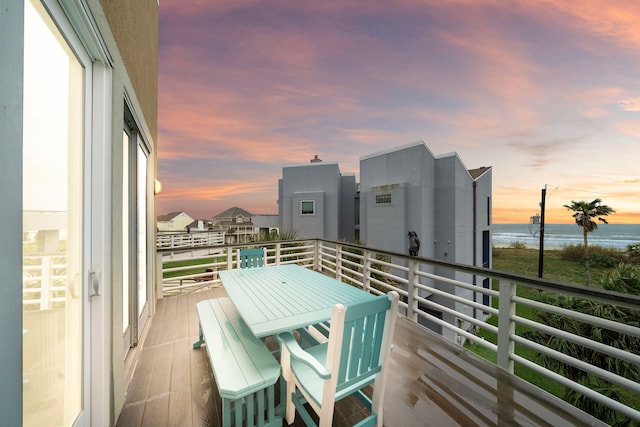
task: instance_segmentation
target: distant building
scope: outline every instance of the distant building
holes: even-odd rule
[[[203,219],[197,219],[187,225],[189,231],[207,231],[212,230],[213,226],[213,225],[212,221]]]
[[[409,232],[415,232],[420,242],[418,256],[469,265],[491,267],[491,221],[492,171],[490,167],[468,170],[456,153],[434,156],[423,141],[362,157],[360,161],[360,192],[359,199],[360,221],[359,228],[361,241],[368,246],[385,249],[389,251],[409,254]],[[488,278],[470,277],[463,273],[453,273],[446,269],[435,268],[433,273],[489,287]],[[480,317],[485,315],[461,303],[456,303],[446,300],[451,305],[460,305],[455,309],[472,317]],[[469,299],[482,298],[482,294],[464,290],[459,296]],[[457,320],[445,313],[434,313],[450,324]],[[437,325],[428,325],[446,336],[451,333]],[[435,294],[424,292],[422,296],[429,299],[440,300]],[[435,288],[449,289],[446,284],[434,283]],[[438,302],[446,304],[445,300]]]
[[[279,227],[282,232],[293,231],[300,237],[353,241],[355,228],[354,205],[356,189],[355,175],[341,175],[337,162],[323,162],[316,156],[309,163],[283,167],[282,177],[279,181]]]
[[[157,218],[157,228],[159,232],[182,232],[187,231],[187,226],[191,226],[194,221],[194,219],[184,212],[174,212],[164,215],[159,215]]]
[[[274,214],[272,215],[265,214],[267,215],[255,215],[252,217],[252,221],[255,233],[259,234],[260,238],[279,234],[279,216]]]
[[[225,232],[227,243],[240,243],[253,241],[257,234],[252,221],[254,215],[247,211],[238,207],[233,207],[220,213],[213,217],[213,230]]]

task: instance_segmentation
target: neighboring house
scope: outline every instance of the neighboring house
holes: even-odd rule
[[[282,167],[282,177],[279,181],[279,228],[284,233],[291,231],[296,233],[300,237],[353,241],[355,237],[355,198],[356,192],[355,175],[341,175],[337,162],[322,162],[316,157],[309,163]]]
[[[218,231],[225,232],[226,243],[240,243],[253,241],[257,233],[252,222],[253,215],[247,211],[238,207],[233,207],[224,211],[213,217],[213,230]]]
[[[213,226],[211,221],[203,219],[198,219],[193,221],[189,224],[187,226],[190,232],[191,231],[207,231],[212,230]]]
[[[359,228],[361,241],[369,246],[408,254],[410,245],[409,232],[415,232],[420,242],[418,256],[469,265],[490,267],[491,255],[491,208],[492,180],[490,167],[468,170],[455,152],[435,157],[423,142],[419,141],[411,144],[363,157],[360,161],[360,188],[359,201],[360,221]],[[454,274],[444,268],[435,268],[434,273],[488,287],[488,279],[479,277],[468,278],[463,272]],[[456,303],[458,312],[463,312],[472,317],[484,317],[484,313],[476,311],[462,303]],[[481,294],[466,290],[458,296],[469,299],[483,298]],[[453,340],[449,331],[437,325],[427,325]],[[457,321],[454,317],[445,313],[433,313],[449,323]],[[436,295],[424,292],[422,296],[426,298],[439,299]],[[446,284],[427,284],[442,289],[449,289]]]
[[[158,0],[0,0],[0,192],[2,199],[0,262],[0,344],[0,411],[2,425],[113,426],[123,407],[126,390],[138,357],[137,344],[155,310],[156,293],[154,244],[156,215],[153,184],[156,179],[157,138]],[[45,288],[50,282],[59,288],[54,292]]]
[[[262,238],[275,235],[279,235],[279,215],[254,215],[252,218],[254,228],[254,232],[258,233],[261,239]]]
[[[159,232],[183,232],[187,231],[187,226],[190,226],[193,230],[192,223],[194,223],[194,219],[184,212],[174,212],[164,215],[159,215],[157,218],[157,228]]]

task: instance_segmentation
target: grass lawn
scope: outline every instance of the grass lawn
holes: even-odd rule
[[[172,268],[189,266],[193,266],[193,268],[183,270],[175,271],[163,271],[163,278],[166,279],[181,276],[192,274],[204,273],[206,269],[213,261],[213,259],[202,260],[184,259],[186,260],[172,261],[168,262],[164,264],[163,269],[168,269]]]
[[[493,269],[508,272],[536,277],[538,276],[538,266],[539,250],[533,249],[493,248]],[[558,281],[574,284],[582,285],[586,284],[586,270],[583,264],[573,261],[562,259],[562,250],[548,250],[544,251],[543,264],[543,278]],[[590,267],[592,282],[592,286],[598,287],[602,276],[615,268],[605,268],[598,266]]]

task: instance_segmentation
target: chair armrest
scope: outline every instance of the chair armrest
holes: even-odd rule
[[[315,371],[320,378],[325,379],[330,378],[331,374],[319,361],[302,349],[298,343],[290,332],[286,332],[278,335],[278,341],[287,348],[292,358],[300,361],[307,365]]]

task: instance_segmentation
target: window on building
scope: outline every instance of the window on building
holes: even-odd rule
[[[301,201],[301,215],[314,215],[315,213],[315,201],[310,200],[312,201]]]
[[[391,203],[391,194],[379,194],[381,195],[376,195],[375,200],[375,204],[378,205],[390,205]]]
[[[487,225],[491,225],[491,202],[490,197],[487,197],[487,204],[486,202],[487,210],[486,214],[487,216]]]

